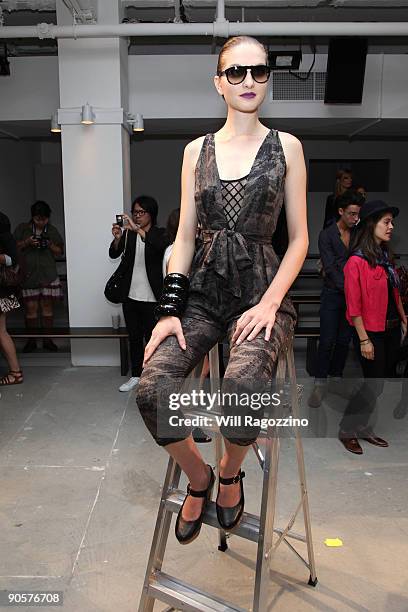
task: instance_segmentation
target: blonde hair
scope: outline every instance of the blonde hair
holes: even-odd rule
[[[352,171],[349,169],[342,169],[338,171],[337,171],[336,175],[335,192],[335,197],[337,197],[343,193],[341,189],[341,181],[345,175],[350,175],[351,178],[352,176]]]
[[[217,74],[219,75],[222,71],[223,59],[226,53],[232,48],[239,45],[244,43],[257,45],[262,48],[265,53],[266,59],[266,64],[268,64],[268,51],[266,47],[259,41],[255,38],[250,36],[244,35],[240,35],[229,38],[224,44],[221,49],[219,53],[217,67]]]

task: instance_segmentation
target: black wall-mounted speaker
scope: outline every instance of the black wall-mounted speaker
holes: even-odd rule
[[[351,38],[339,38],[331,39],[329,45],[326,79],[325,96],[324,102],[327,104],[361,104],[363,92],[367,50],[367,39],[349,37]]]

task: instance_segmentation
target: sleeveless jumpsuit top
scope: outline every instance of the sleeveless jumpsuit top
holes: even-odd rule
[[[244,187],[240,210],[236,220],[234,229],[230,229],[222,201],[222,184],[219,176],[215,155],[214,134],[206,134],[195,170],[195,203],[201,234],[191,267],[188,307],[190,311],[199,310],[219,322],[227,323],[241,315],[244,311],[258,303],[275,276],[280,263],[272,245],[272,239],[283,203],[286,166],[284,153],[277,130],[270,130],[259,148]],[[285,296],[278,311],[287,321],[288,327],[293,329],[296,319],[296,312],[289,298]]]

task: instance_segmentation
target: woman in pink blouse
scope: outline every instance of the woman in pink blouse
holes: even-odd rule
[[[384,202],[379,200],[365,203],[361,210],[359,227],[352,253],[344,269],[345,280],[346,314],[349,323],[354,326],[359,339],[361,353],[360,358],[365,382],[350,401],[340,425],[339,438],[347,450],[356,454],[362,454],[363,450],[358,440],[363,439],[377,446],[387,447],[389,443],[375,435],[369,423],[377,399],[383,390],[385,377],[395,376],[395,363],[400,344],[407,332],[407,318],[403,308],[399,291],[399,279],[394,267],[389,247],[394,225],[394,218],[400,213],[398,208],[389,206]]]

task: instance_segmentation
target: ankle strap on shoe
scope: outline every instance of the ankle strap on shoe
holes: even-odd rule
[[[191,488],[190,484],[188,484],[187,487],[187,495],[189,495],[193,497],[202,498],[206,497],[208,490],[209,489],[199,490],[195,490]]]
[[[192,497],[203,498],[207,496],[209,489],[213,486],[214,482],[214,474],[213,470],[211,466],[207,464],[210,470],[210,476],[208,485],[206,489],[202,490],[196,490],[192,489],[190,483],[188,483],[187,488],[187,495],[191,495]]]
[[[224,478],[220,476],[219,477],[219,482],[224,485],[228,485],[235,484],[241,481],[245,476],[245,472],[240,470],[240,471],[235,477],[229,478]]]

